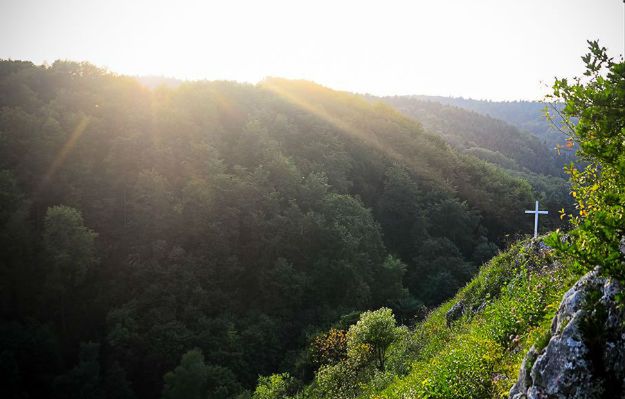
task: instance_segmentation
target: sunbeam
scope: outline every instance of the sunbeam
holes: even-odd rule
[[[90,116],[83,116],[71,134],[69,138],[57,154],[41,181],[40,188],[42,188],[50,182],[60,168],[64,163],[70,153],[71,153],[79,139],[86,129],[90,122]]]

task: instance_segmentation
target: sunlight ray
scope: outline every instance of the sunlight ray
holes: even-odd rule
[[[304,96],[297,94],[295,90],[289,90],[269,80],[266,80],[260,83],[260,86],[268,90],[294,105],[313,114],[341,131],[359,139],[396,160],[401,161],[405,161],[405,157],[387,145],[383,145],[375,134],[368,134],[361,128],[352,124],[345,120],[333,115],[322,106],[311,101]]]
[[[69,138],[60,150],[49,167],[42,180],[41,186],[48,184],[63,164],[75,146],[79,139],[86,129],[90,122],[90,116],[83,116],[71,134]]]

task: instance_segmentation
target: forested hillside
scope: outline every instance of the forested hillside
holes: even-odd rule
[[[537,137],[500,120],[452,105],[447,105],[431,100],[422,100],[420,96],[396,96],[383,98],[383,100],[404,114],[419,121],[427,131],[438,135],[455,148],[462,152],[499,166],[510,174],[521,178],[530,184],[536,197],[546,206],[551,209],[572,209],[573,204],[568,181],[565,174],[565,167],[575,160],[573,151],[563,144],[557,151],[554,144],[548,145]],[[558,215],[553,214],[545,219],[551,229],[558,226]]]
[[[535,200],[528,183],[474,157],[460,153],[387,105],[301,81],[268,79],[257,85],[216,82],[185,83],[176,88],[147,89],[132,78],[110,74],[87,63],[56,62],[49,67],[16,61],[0,61],[0,235],[2,387],[9,397],[173,397],[178,363],[202,359],[204,384],[210,398],[228,398],[255,387],[258,376],[286,369],[306,382],[315,366],[306,347],[315,334],[337,323],[351,323],[360,311],[388,306],[407,324],[424,309],[450,297],[472,277],[479,266],[505,244],[506,235],[531,232],[532,219],[521,212]]]
[[[478,157],[495,163],[507,169],[523,170],[546,175],[563,176],[563,156],[558,154],[553,147],[549,147],[541,140],[530,133],[521,131],[513,125],[475,111],[471,111],[456,104],[448,105],[432,100],[425,100],[420,97],[405,96],[385,97],[384,101],[388,103],[404,114],[420,121],[427,130],[439,134],[455,147]]]
[[[517,242],[484,265],[477,276],[452,299],[431,312],[412,328],[400,325],[389,308],[361,313],[359,320],[348,327],[337,325],[312,341],[309,349],[316,366],[314,381],[302,387],[292,375],[285,373],[260,378],[252,399],[383,399],[459,399],[620,398],[625,394],[625,310],[622,305],[625,292],[625,109],[625,62],[615,62],[597,42],[589,41],[589,53],[582,58],[586,66],[585,78],[557,79],[552,97],[566,104],[560,115],[568,130],[568,136],[585,166],[571,165],[568,169],[576,211],[562,216],[571,222],[569,231],[556,230],[547,236]]]
[[[524,131],[531,133],[547,144],[550,149],[554,148],[557,145],[564,145],[567,137],[567,135],[559,131],[545,117],[545,108],[553,113],[555,109],[562,110],[561,103],[548,104],[537,101],[501,101],[477,100],[465,98],[434,96],[419,96],[410,96],[410,97],[421,100],[449,105],[469,110],[498,119],[502,120]]]

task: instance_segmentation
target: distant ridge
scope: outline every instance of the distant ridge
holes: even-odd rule
[[[142,85],[152,89],[162,86],[171,88],[175,88],[181,85],[185,81],[175,78],[156,75],[150,75],[146,76],[135,76],[136,80]]]
[[[544,111],[546,103],[538,101],[501,101],[479,100],[457,97],[429,96],[425,95],[416,95],[412,96],[402,96],[402,98],[410,98],[450,105],[469,110],[493,117],[509,123],[538,137],[545,142],[552,148],[557,144],[563,144],[565,140],[565,136],[561,134],[551,126],[544,116]]]

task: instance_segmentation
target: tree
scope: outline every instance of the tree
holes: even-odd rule
[[[427,305],[436,305],[453,295],[471,276],[475,270],[470,263],[465,262],[460,251],[453,242],[444,237],[426,239],[422,244],[418,255],[413,260],[414,267],[407,276],[407,282],[411,292]]]
[[[387,308],[382,308],[375,311],[368,311],[361,314],[360,319],[356,324],[351,326],[348,332],[348,352],[352,351],[356,351],[364,345],[370,348],[370,351],[374,357],[377,366],[379,370],[384,371],[386,356],[386,352],[389,346],[398,339],[399,333],[394,316],[391,310]]]
[[[374,295],[375,303],[379,305],[384,305],[395,304],[402,300],[406,299],[409,295],[408,290],[404,288],[403,279],[406,272],[406,265],[397,258],[389,255],[385,260],[381,267],[376,279],[372,285]]]
[[[481,265],[489,260],[493,257],[498,253],[499,249],[494,243],[490,242],[483,236],[475,247],[473,251],[472,257],[472,261],[477,265]]]
[[[376,216],[384,230],[384,237],[386,245],[395,250],[404,260],[414,256],[415,243],[411,234],[405,234],[413,229],[413,225],[418,224],[419,209],[423,204],[423,195],[419,192],[419,188],[412,178],[407,170],[395,166],[387,170],[385,174],[384,187],[376,205]]]
[[[316,373],[314,386],[319,390],[320,397],[337,398],[356,398],[361,392],[361,387],[369,382],[378,371],[384,371],[385,367],[387,349],[402,336],[401,328],[397,327],[392,311],[386,307],[375,311],[368,311],[361,314],[358,322],[350,327],[346,335],[347,354],[322,365]],[[331,330],[320,343],[325,346],[331,338],[331,354],[336,354],[335,347],[340,347],[340,333],[336,330]]]
[[[586,67],[583,77],[556,80],[551,98],[556,101],[564,101],[565,107],[560,111],[555,108],[565,131],[569,136],[569,147],[577,147],[577,154],[589,164],[584,169],[572,164],[567,168],[572,184],[572,194],[576,201],[577,214],[569,216],[573,229],[565,236],[558,232],[550,236],[549,243],[574,260],[578,268],[583,271],[601,265],[604,272],[625,281],[625,257],[622,251],[625,240],[625,61],[617,62],[607,56],[607,50],[595,41],[589,41],[589,53],[582,57]]]
[[[162,395],[163,399],[203,399],[207,398],[207,393],[208,369],[204,361],[204,357],[202,353],[199,349],[192,349],[183,355],[179,365],[172,371],[165,374],[164,378],[165,384]]]
[[[428,230],[432,236],[439,237],[444,237],[453,242],[464,255],[469,255],[475,246],[477,239],[476,235],[479,231],[480,216],[476,211],[470,210],[465,202],[461,202],[456,199],[449,198],[444,200],[432,207],[430,219],[431,226]]]
[[[174,214],[172,205],[173,197],[167,178],[159,173],[155,169],[141,171],[137,177],[136,182],[130,194],[129,203],[130,216],[129,227],[140,242],[148,242],[149,245],[154,241],[159,239],[164,240],[168,239],[167,231],[175,225],[173,218]]]
[[[97,263],[95,244],[96,233],[84,225],[80,211],[66,206],[55,206],[48,209],[45,217],[43,238],[45,262],[47,269],[45,275],[46,283],[46,292],[49,299],[58,298],[60,308],[62,328],[66,331],[66,309],[68,297],[71,296],[71,291],[84,281],[88,271]]]
[[[321,366],[329,364],[335,364],[347,358],[347,330],[332,328],[326,333],[320,334],[314,337],[311,341],[309,350],[310,352],[313,364],[317,366]]]
[[[107,399],[135,399],[134,393],[127,379],[126,372],[117,361],[114,361],[108,369],[103,383],[105,390]]]
[[[252,399],[287,399],[292,397],[296,394],[299,384],[297,380],[291,377],[289,373],[284,373],[280,374],[274,374],[267,377],[259,376],[258,384],[252,396]]]
[[[96,399],[103,398],[104,391],[102,387],[102,381],[100,369],[99,356],[100,346],[98,343],[81,343],[80,350],[80,355],[78,364],[71,370],[67,374],[57,377],[55,381],[55,387],[56,397],[61,398]]]
[[[45,220],[44,235],[44,243],[46,259],[50,266],[49,275],[49,286],[53,291],[62,292],[83,282],[88,271],[96,262],[95,241],[97,234],[85,226],[80,211],[66,206],[55,206],[48,209]]]
[[[0,252],[0,314],[15,317],[19,312],[22,300],[21,295],[25,288],[26,283],[33,280],[30,275],[32,251],[31,244],[32,237],[28,220],[28,210],[30,203],[19,189],[16,179],[9,170],[0,170],[0,248],[3,248]]]

